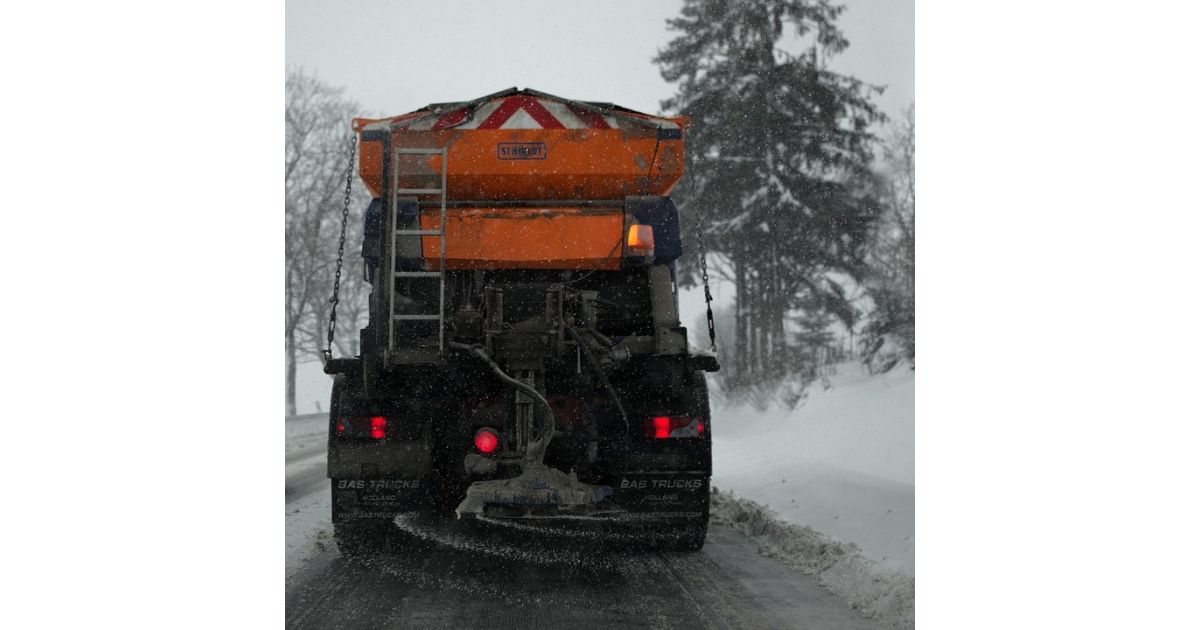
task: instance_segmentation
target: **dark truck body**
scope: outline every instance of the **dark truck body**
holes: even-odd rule
[[[339,546],[348,551],[370,546],[400,512],[423,510],[507,518],[587,517],[622,527],[639,527],[690,549],[703,544],[711,469],[711,420],[704,372],[717,370],[715,358],[689,353],[686,329],[679,324],[674,264],[682,253],[677,209],[666,194],[682,173],[682,120],[653,117],[608,105],[570,101],[531,91],[512,90],[469,102],[431,106],[408,115],[377,121],[355,121],[360,134],[360,173],[376,198],[368,212],[363,251],[372,281],[369,324],[362,331],[359,357],[327,361],[326,371],[336,375],[331,406],[328,467]]]

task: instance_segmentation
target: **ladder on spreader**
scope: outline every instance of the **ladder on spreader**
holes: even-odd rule
[[[440,360],[445,347],[445,268],[446,246],[445,236],[447,204],[447,148],[412,148],[402,147],[395,149],[392,162],[390,258],[389,272],[391,279],[389,297],[388,347],[389,363],[428,363]],[[401,156],[429,156],[440,155],[440,188],[399,188]],[[397,298],[401,286],[407,286],[411,295],[414,281],[431,281],[437,279],[437,312],[414,312],[411,306],[398,313]],[[429,350],[422,352],[417,347],[405,348],[397,345],[396,324],[414,324],[437,321],[437,350],[435,356]],[[403,221],[401,216],[402,198],[440,194],[440,221],[437,229],[422,229],[420,206],[416,206],[415,223],[412,216]],[[397,238],[415,238],[421,262],[419,270],[400,270],[396,269],[398,256]],[[437,270],[431,272],[424,263],[424,238],[436,237],[440,245]]]

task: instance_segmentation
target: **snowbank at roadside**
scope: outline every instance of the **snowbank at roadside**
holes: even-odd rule
[[[303,565],[308,558],[333,546],[330,516],[330,494],[326,483],[324,490],[305,494],[285,504],[285,558],[286,576],[290,576]],[[324,414],[311,414],[285,418],[285,449],[286,455],[285,476],[289,484],[295,479],[310,475],[315,468],[323,478],[325,466],[325,452],[328,428],[328,416]]]
[[[305,564],[309,558],[334,546],[330,516],[330,500],[329,491],[313,493],[286,505],[285,520],[285,576],[290,577]]]
[[[762,411],[746,406],[713,408],[714,485],[770,507],[783,521],[808,526],[838,541],[856,544],[864,556],[889,569],[915,573],[914,456],[914,371],[902,365],[883,375],[870,375],[859,363],[840,363],[824,384],[813,384],[806,399],[795,410],[774,406]]]
[[[902,571],[886,568],[864,556],[855,544],[838,542],[810,528],[782,521],[770,510],[758,504],[713,488],[711,514],[712,522],[725,525],[749,537],[758,544],[760,554],[772,557],[805,574],[816,575],[820,583],[869,618],[879,620],[896,629],[907,630],[915,627],[914,611],[915,583],[913,576]]]

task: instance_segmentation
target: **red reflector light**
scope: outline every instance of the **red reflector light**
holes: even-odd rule
[[[387,425],[387,418],[380,416],[370,417],[370,437],[374,439],[382,439],[385,437]]]
[[[477,450],[485,454],[489,454],[493,452],[498,448],[500,442],[498,433],[492,429],[484,427],[478,430],[474,437],[474,444]]]
[[[700,437],[705,432],[705,425],[702,419],[685,416],[657,416],[646,419],[644,426],[644,437],[655,439],[686,438]]]
[[[381,416],[346,416],[338,418],[335,428],[335,435],[340,438],[351,439],[368,439],[381,440],[386,438],[388,429],[388,418]]]

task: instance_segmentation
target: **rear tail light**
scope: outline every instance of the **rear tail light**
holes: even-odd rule
[[[336,426],[336,433],[337,437],[356,438],[368,438],[376,440],[382,440],[387,436],[388,420],[385,416],[362,416],[360,417],[343,417],[338,419]]]
[[[626,244],[627,246],[627,253],[631,256],[644,256],[649,257],[654,255],[654,235],[652,226],[639,224],[629,225]]]
[[[485,427],[480,429],[475,433],[474,440],[475,448],[484,454],[488,454],[492,453],[499,447],[500,441],[499,434],[493,429]]]
[[[689,438],[701,437],[706,429],[703,419],[689,416],[655,416],[644,420],[644,436],[652,439]]]

